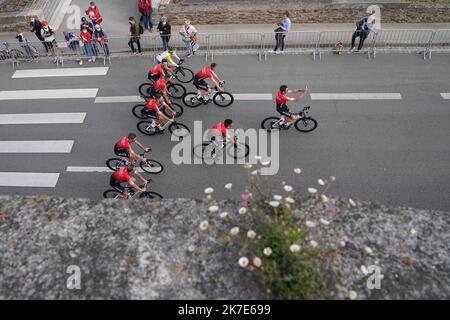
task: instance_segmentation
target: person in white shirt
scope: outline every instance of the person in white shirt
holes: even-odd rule
[[[288,11],[286,11],[283,18],[278,24],[278,28],[275,30],[276,34],[275,36],[276,40],[276,45],[273,51],[271,52],[278,54],[283,53],[285,44],[285,38],[290,30],[291,28],[291,24],[290,15]]]
[[[187,51],[187,57],[191,57],[195,52],[194,48],[193,47],[193,43],[196,44],[196,37],[197,31],[195,27],[191,25],[190,20],[185,20],[185,24],[181,27],[179,34],[182,36],[182,40],[186,47]]]

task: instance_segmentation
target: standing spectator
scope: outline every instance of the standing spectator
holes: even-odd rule
[[[81,40],[83,41],[85,54],[89,57],[88,62],[95,62],[96,60],[96,58],[92,43],[92,37],[90,33],[88,32],[87,27],[83,27],[83,30],[80,35]]]
[[[35,33],[35,34],[39,41],[41,41],[47,53],[48,53],[48,49],[46,45],[44,43],[44,39],[41,34],[42,25],[40,21],[36,18],[32,18],[30,21],[30,32]]]
[[[356,22],[356,30],[352,36],[352,40],[351,47],[349,51],[351,52],[355,51],[355,42],[357,37],[359,37],[359,44],[357,49],[356,52],[360,51],[362,49],[364,42],[369,35],[373,28],[373,25],[375,21],[374,15],[373,15],[366,17]]]
[[[87,17],[82,17],[81,21],[80,30],[82,32],[84,27],[86,27],[87,30],[91,37],[92,38],[94,38],[94,27],[93,23],[89,22],[86,18]],[[94,41],[92,44],[95,55],[97,55],[99,52],[96,42]]]
[[[128,43],[129,46],[134,54],[140,54],[142,53],[140,41],[140,37],[144,30],[142,25],[137,23],[136,19],[134,17],[130,17],[129,19],[130,29],[130,39]],[[138,53],[137,53],[135,48],[133,43],[137,43]]]
[[[56,40],[54,36],[54,32],[52,27],[48,25],[49,24],[45,21],[44,21],[40,24],[42,25],[41,34],[44,40],[44,44],[48,50],[54,57],[54,63],[58,62],[58,57],[59,53]]]
[[[96,40],[100,43],[100,45],[103,49],[106,58],[107,57],[108,58],[110,54],[109,48],[108,45],[108,39],[106,34],[104,30],[100,25],[101,24],[96,24],[95,27],[94,35]]]
[[[94,26],[97,24],[101,24],[103,21],[103,19],[98,8],[95,4],[94,2],[90,2],[90,4],[89,8],[85,11],[87,16],[88,16]]]
[[[138,7],[141,14],[141,20],[144,24],[144,28],[149,30],[151,33],[153,29],[152,14],[152,0],[139,0]]]
[[[188,58],[195,54],[194,45],[198,44],[197,43],[197,31],[195,27],[191,25],[190,20],[185,20],[185,24],[181,27],[179,34],[182,36],[182,40],[186,47],[187,51],[187,56]]]
[[[163,49],[164,51],[168,50],[169,46],[170,37],[171,33],[171,25],[167,22],[167,18],[166,16],[162,16],[159,23],[157,27],[158,32],[159,31],[162,41],[163,45]]]
[[[80,39],[76,35],[71,32],[64,31],[63,33],[66,41],[67,47],[77,55],[79,64],[82,65],[83,63],[81,53]]]
[[[18,41],[20,45],[25,51],[27,55],[28,59],[30,59],[32,60],[38,57],[38,55],[37,51],[28,41],[24,36],[23,32],[19,27],[17,30],[17,34],[16,38]]]
[[[274,53],[279,54],[284,52],[285,41],[285,37],[286,37],[291,28],[291,24],[290,15],[288,11],[286,11],[282,20],[278,23],[278,27],[275,31],[276,46],[275,47],[273,51]],[[276,50],[280,49],[280,51]]]

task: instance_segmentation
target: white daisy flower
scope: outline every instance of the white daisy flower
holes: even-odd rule
[[[411,235],[415,235],[417,232],[413,227],[410,231]]]
[[[203,229],[203,231],[208,229],[209,225],[208,221],[203,221],[199,224],[201,225],[199,226],[202,231]]]
[[[292,192],[293,191],[293,187],[289,185],[285,185],[284,188],[285,191],[288,192]]]
[[[317,193],[317,189],[313,188],[308,188],[308,192],[312,194],[316,194]]]
[[[289,249],[290,249],[291,252],[295,253],[300,251],[300,246],[297,244],[292,244]]]
[[[306,226],[310,228],[314,228],[316,225],[314,222],[307,220],[305,223]]]
[[[318,179],[318,184],[322,186],[326,185],[325,184],[325,183],[322,179]]]
[[[221,214],[220,212],[220,216],[219,214],[220,218],[222,218],[222,219],[227,217],[228,216],[228,212],[222,212]]]
[[[298,175],[301,174],[301,169],[299,168],[295,168],[294,171],[294,173]]]
[[[364,249],[364,252],[368,254],[369,255],[373,253],[373,251],[370,247],[366,246]]]
[[[214,191],[214,189],[210,187],[209,187],[204,190],[205,194],[212,194]]]
[[[225,185],[225,189],[230,190],[232,189],[233,185],[232,183],[229,183]]]
[[[325,203],[329,201],[328,197],[322,194],[320,197],[321,201]]]
[[[265,247],[263,251],[264,255],[269,256],[272,254],[272,249],[268,247]]]
[[[248,258],[246,257],[241,257],[238,262],[240,266],[244,268],[248,266],[249,262]]]
[[[209,210],[212,214],[213,213],[217,212],[219,209],[219,207],[215,205],[211,206],[210,205]]]
[[[273,197],[275,201],[280,201],[284,198],[280,195],[274,195]]]
[[[295,200],[291,197],[287,197],[286,196],[285,201],[290,204],[294,204],[295,202]]]
[[[276,208],[280,205],[279,201],[270,201],[269,204],[271,206],[275,208]]]
[[[241,207],[238,212],[242,215],[247,213],[247,208],[245,207]]]
[[[349,293],[349,295],[348,295],[351,300],[353,300],[357,298],[357,293],[354,291],[352,289]]]
[[[237,227],[233,227],[230,231],[230,235],[234,236],[238,234],[239,232],[239,228]]]
[[[322,223],[324,225],[328,225],[331,223],[327,220],[322,218],[320,219],[320,223]]]
[[[310,242],[310,246],[314,248],[318,246],[318,243],[316,241],[312,240]]]

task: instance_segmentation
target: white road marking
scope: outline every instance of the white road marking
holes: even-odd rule
[[[442,98],[447,100],[450,99],[450,93],[441,93]]]
[[[26,114],[0,114],[0,125],[21,124],[76,124],[83,123],[86,117],[86,113],[30,113]]]
[[[22,90],[4,91],[0,91],[0,100],[22,100],[45,99],[64,99],[87,98],[95,98],[98,92],[99,88],[93,88],[89,89],[62,89],[40,90]]]
[[[95,99],[95,103],[117,103],[138,102],[146,102],[143,98],[139,96],[107,96],[105,97],[98,97]],[[235,100],[240,101],[249,101],[254,100],[252,101],[263,100],[272,100],[273,98],[272,93],[242,93],[240,94],[233,94]]]
[[[20,172],[0,172],[0,186],[5,187],[45,187],[54,188],[58,181],[59,177],[59,173],[42,173]]]
[[[112,96],[108,97],[98,97],[95,99],[95,103],[117,103],[136,102],[145,102],[145,101],[142,97],[138,96]]]
[[[402,98],[401,93],[311,93],[310,95],[312,100],[401,100]]]
[[[99,167],[79,166],[69,166],[66,168],[66,172],[79,173],[85,173],[100,172],[98,173],[107,172],[111,173],[113,172],[110,168],[106,167]],[[138,168],[137,167],[136,171],[141,173],[145,172],[142,169]]]
[[[69,77],[92,76],[102,76],[107,74],[109,67],[90,67],[86,68],[68,68],[40,69],[22,70],[18,70],[14,73],[12,77],[13,79],[20,78],[37,78],[60,77]]]
[[[70,153],[72,149],[74,142],[73,140],[60,140],[54,141],[48,140],[44,140],[40,141],[39,140],[35,141],[0,141],[0,153]]]

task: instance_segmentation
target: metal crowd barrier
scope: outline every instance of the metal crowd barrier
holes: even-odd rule
[[[409,30],[405,29],[395,30],[388,29],[371,32],[366,40],[360,53],[367,54],[369,59],[376,56],[380,52],[388,53],[395,52],[418,52],[423,54],[424,59],[431,58],[432,52],[450,52],[450,29],[432,30]],[[269,53],[274,49],[276,41],[274,33],[218,33],[216,34],[198,34],[199,54],[204,55],[206,60],[213,59],[217,55],[254,54],[258,56],[259,60],[266,60]],[[341,42],[345,48],[350,48],[354,30],[333,31],[305,31],[289,32],[285,40],[285,54],[312,54],[315,61],[317,55],[321,60],[322,54],[334,52],[336,43]],[[54,59],[53,55],[46,52],[44,45],[40,42],[28,42],[33,49],[25,45],[15,42],[9,44],[9,53],[0,44],[0,60],[12,62],[14,68],[23,61],[31,60],[31,56],[35,55],[41,59],[45,58]],[[99,43],[95,44],[97,58],[102,59],[104,64],[111,63],[111,57],[130,56],[131,52],[129,45],[130,37],[110,37],[107,43],[109,50],[109,55]],[[57,41],[57,66],[63,66],[65,61],[79,59],[81,54],[83,61],[87,59],[83,45],[80,41],[79,51],[68,48],[65,41]],[[143,53],[154,58],[163,50],[161,38],[158,34],[141,35],[139,39]],[[177,48],[179,52],[185,51],[185,47],[179,35],[172,35],[170,41],[169,46]],[[355,46],[360,42],[356,39]],[[137,49],[137,43],[134,44]]]

